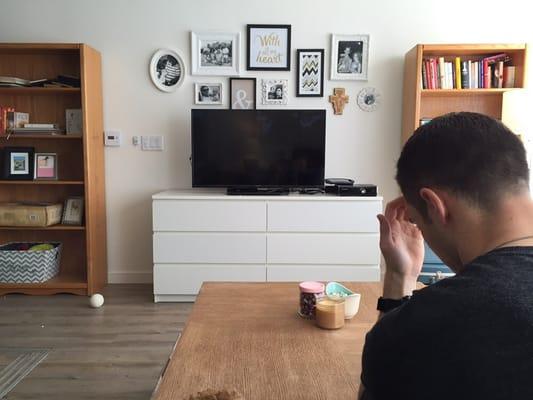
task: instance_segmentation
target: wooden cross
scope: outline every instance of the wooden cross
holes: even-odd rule
[[[349,98],[350,97],[345,94],[345,89],[343,88],[334,88],[334,95],[330,95],[329,98],[329,102],[332,103],[334,110],[334,114],[337,115],[342,115],[344,110],[345,104],[349,102]]]

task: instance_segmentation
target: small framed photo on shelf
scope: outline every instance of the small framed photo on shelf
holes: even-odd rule
[[[368,65],[369,43],[369,35],[336,35],[332,35],[331,50],[331,80],[353,80],[368,81]]]
[[[198,32],[191,32],[191,39],[192,61],[192,75],[215,75],[219,76],[230,75],[238,75],[240,71],[240,33]]]
[[[267,105],[283,105],[287,104],[288,100],[288,81],[285,79],[278,80],[274,80],[262,79],[262,104]]]
[[[34,173],[34,179],[39,180],[57,180],[58,178],[57,157],[57,153],[35,153],[34,160],[35,158]]]
[[[3,150],[3,173],[2,175],[3,179],[14,180],[34,180],[34,148],[30,147],[5,147]]]
[[[222,105],[222,83],[195,83],[195,104],[202,105]]]
[[[247,70],[282,71],[290,71],[291,30],[291,25],[249,25],[247,27]]]
[[[82,225],[84,208],[84,201],[83,197],[69,197],[65,202],[63,209],[63,214],[61,223],[65,225]]]
[[[256,78],[230,78],[230,109],[256,109]]]
[[[82,125],[83,127],[83,123],[82,110],[80,109],[66,109],[65,115],[66,117],[66,135],[82,135],[83,130]]]
[[[297,49],[297,88],[296,97],[323,97],[324,75],[324,49]]]

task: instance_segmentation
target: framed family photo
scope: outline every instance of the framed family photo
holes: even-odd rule
[[[249,25],[247,27],[247,70],[282,71],[290,71],[290,66],[291,30],[291,25]]]
[[[301,97],[323,97],[324,75],[324,49],[297,49],[297,87],[296,96]]]
[[[195,104],[204,105],[222,105],[222,83],[195,83]]]
[[[63,209],[62,224],[67,225],[81,225],[83,221],[84,203],[83,197],[69,197],[65,202]]]
[[[369,43],[369,35],[332,35],[331,52],[331,80],[359,80],[364,81],[368,80],[368,65]]]
[[[152,57],[150,64],[150,76],[155,86],[162,91],[167,92],[173,92],[182,84],[185,78],[185,66],[182,59],[175,51],[167,49],[159,49]]]
[[[191,44],[192,56],[191,58],[193,75],[216,75],[220,76],[231,75],[238,75],[240,71],[240,33],[196,32],[191,32]]]
[[[288,80],[272,80],[262,79],[262,104],[267,105],[283,105],[287,104],[288,100]]]
[[[33,180],[34,176],[34,148],[30,147],[5,147],[3,151],[3,178],[13,180]]]
[[[37,180],[57,180],[58,176],[57,153],[35,153],[34,178]]]
[[[230,109],[256,109],[256,78],[230,78]]]

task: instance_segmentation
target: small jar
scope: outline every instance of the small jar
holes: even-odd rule
[[[315,318],[315,313],[316,301],[324,296],[325,285],[320,282],[307,281],[299,284],[300,292],[300,306],[299,315],[305,318]]]
[[[316,306],[316,323],[320,328],[327,329],[338,329],[344,326],[345,318],[345,299],[334,299],[325,297],[318,300]]]

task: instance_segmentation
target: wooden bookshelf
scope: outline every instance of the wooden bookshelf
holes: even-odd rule
[[[437,45],[419,44],[411,49],[405,56],[404,67],[402,138],[402,143],[405,143],[419,125],[421,118],[433,118],[451,112],[468,111],[482,113],[501,120],[503,95],[508,91],[524,87],[526,82],[526,53],[527,49],[525,44],[449,44]],[[477,60],[499,53],[506,53],[510,56],[515,67],[515,88],[467,89],[422,89],[422,63],[424,59],[431,57],[444,57],[450,61],[458,55],[463,60]]]
[[[45,241],[62,242],[63,248],[59,275],[50,281],[38,284],[0,283],[0,294],[15,293],[42,295],[65,293],[88,295],[101,291],[107,282],[106,228],[103,131],[101,65],[100,53],[85,44],[0,44],[0,76],[14,76],[29,80],[54,77],[60,74],[80,76],[82,88],[40,87],[23,88],[17,87],[0,87],[0,105],[13,106],[16,110],[29,113],[31,123],[56,123],[65,127],[65,109],[70,108],[81,108],[83,116],[83,135],[58,135],[46,134],[20,135],[14,134],[0,138],[0,149],[8,146],[33,147],[36,152],[56,153],[58,157],[58,180],[0,180],[0,202],[35,201],[61,203],[68,197],[83,196],[85,200],[85,216],[83,226],[59,225],[47,227],[0,227],[0,243],[24,241],[34,242]]]

